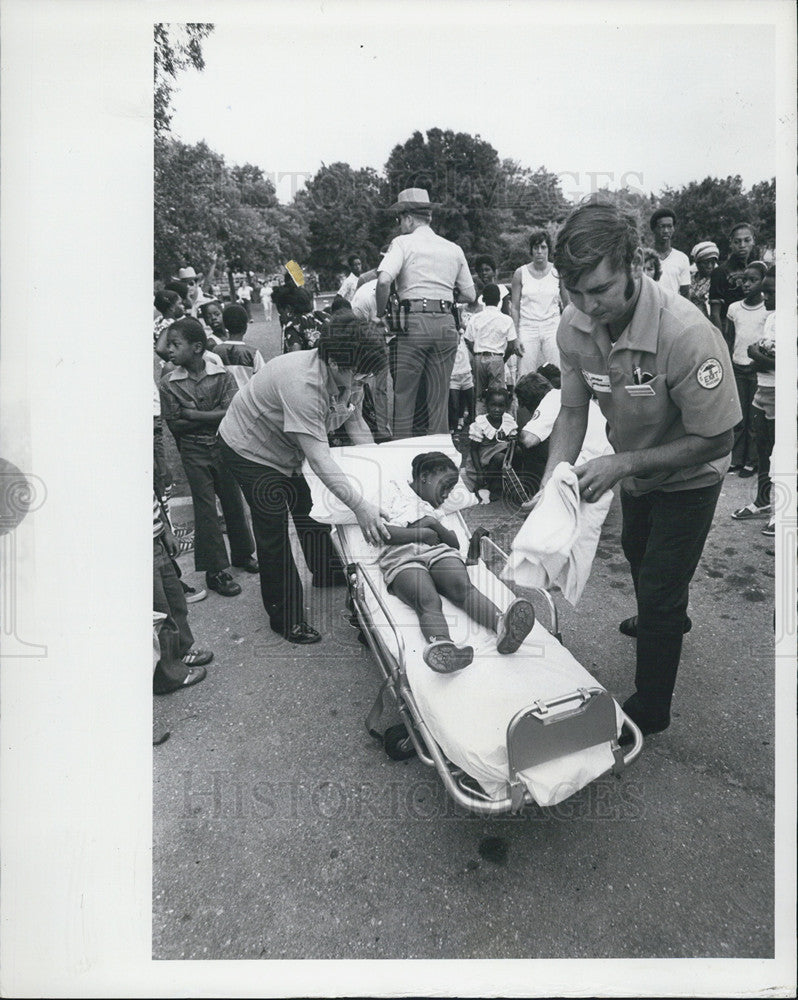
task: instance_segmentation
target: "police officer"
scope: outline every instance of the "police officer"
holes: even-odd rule
[[[418,188],[409,188],[400,193],[397,202],[388,210],[396,212],[401,234],[394,239],[378,267],[377,310],[379,317],[385,312],[391,285],[395,281],[400,304],[400,330],[397,337],[393,432],[395,438],[412,437],[414,408],[422,374],[426,378],[428,433],[448,433],[448,387],[457,347],[458,335],[453,313],[455,288],[461,300],[470,303],[475,300],[475,289],[463,251],[458,245],[435,234],[430,226],[432,209],[437,206],[430,202],[428,191]]]
[[[553,430],[543,486],[559,461],[575,463],[585,435],[590,397],[594,394],[608,423],[608,438],[615,452],[575,467],[582,499],[592,503],[619,482],[623,520],[622,547],[630,566],[637,599],[637,615],[621,623],[620,631],[637,639],[636,691],[622,707],[647,735],[667,728],[684,632],[689,631],[688,590],[709,530],[725,472],[729,466],[734,427],[741,416],[728,350],[719,331],[687,299],[663,290],[642,272],[642,256],[635,221],[610,205],[589,203],[573,211],[559,235],[553,261],[572,300],[562,316],[557,336],[562,365],[561,410]]]

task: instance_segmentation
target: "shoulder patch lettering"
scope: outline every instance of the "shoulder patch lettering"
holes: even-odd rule
[[[700,366],[696,374],[699,385],[706,389],[713,389],[719,385],[723,378],[723,369],[719,360],[714,358],[709,358]]]

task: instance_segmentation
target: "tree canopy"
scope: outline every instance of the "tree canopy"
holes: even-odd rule
[[[352,253],[360,253],[367,262],[375,263],[381,245],[388,234],[390,222],[380,210],[386,205],[385,186],[376,171],[371,168],[353,169],[349,164],[339,162],[328,165],[323,165],[295,197],[294,206],[306,224],[311,250],[308,263],[319,271],[322,276],[329,279],[343,266],[347,256]]]
[[[202,23],[168,24],[157,22],[154,26],[154,125],[156,137],[169,130],[172,114],[170,107],[172,93],[178,72],[188,68],[193,68],[200,71],[205,67],[202,52],[202,41],[215,29],[212,24]]]
[[[201,142],[191,146],[167,136],[156,144],[154,190],[155,269],[163,276],[173,273],[175,268],[188,264],[205,271],[215,259],[224,267],[238,269],[274,270],[293,256],[303,259],[309,254],[305,228],[296,206],[280,206],[272,183],[256,165],[227,166],[222,156]]]
[[[775,179],[761,182],[745,194],[741,177],[736,175],[722,179],[708,177],[699,182],[692,182],[679,189],[663,188],[659,203],[673,209],[677,218],[674,246],[688,253],[695,243],[709,239],[717,244],[723,258],[729,251],[729,231],[738,222],[749,222],[755,228],[758,245],[774,247],[775,243]]]

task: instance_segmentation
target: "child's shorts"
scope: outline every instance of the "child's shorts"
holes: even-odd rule
[[[421,543],[408,543],[403,545],[385,546],[377,561],[382,572],[388,589],[398,573],[407,568],[415,567],[429,570],[436,563],[445,558],[454,557],[464,563],[463,558],[457,550],[443,543],[432,546]]]
[[[450,377],[449,390],[467,390],[475,388],[471,370],[459,374],[454,374]]]

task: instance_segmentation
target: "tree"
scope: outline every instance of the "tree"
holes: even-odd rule
[[[636,221],[641,241],[644,245],[651,245],[654,239],[649,226],[650,216],[657,206],[657,201],[653,193],[647,195],[640,191],[625,187],[617,190],[599,189],[596,193],[596,197],[602,201],[608,201],[616,206],[620,210],[632,216]]]
[[[172,91],[178,72],[192,67],[200,72],[204,67],[201,43],[214,29],[214,25],[206,23],[167,24],[158,22],[154,26],[154,125],[156,137],[169,131],[172,114],[170,107]]]
[[[386,206],[384,186],[373,168],[354,169],[347,163],[337,162],[330,165],[323,165],[296,196],[294,202],[295,210],[305,218],[312,249],[307,262],[318,270],[323,282],[330,285],[336,272],[345,266],[347,256],[352,253],[360,253],[366,267],[375,266],[386,229],[386,220],[381,210]]]
[[[524,167],[517,160],[505,159],[501,165],[503,181],[501,191],[501,199],[495,206],[509,211],[513,225],[520,227],[545,227],[550,224],[562,222],[572,207],[563,194],[558,176],[548,171],[542,166],[534,170]]]
[[[753,186],[749,191],[748,198],[751,208],[749,220],[755,228],[759,245],[774,248],[776,241],[776,186],[775,177],[768,181],[763,181]]]
[[[434,128],[426,132],[426,139],[418,130],[403,144],[394,147],[385,166],[388,195],[392,203],[401,190],[411,187],[428,189],[431,200],[443,205],[436,213],[435,229],[443,236],[459,243],[467,255],[495,250],[500,231],[500,209],[504,178],[497,151],[479,136]]]
[[[220,154],[213,152],[203,141],[192,146],[169,137],[162,137],[155,146],[154,253],[156,270],[163,275],[173,274],[175,268],[188,264],[206,271],[215,259],[221,268],[272,271],[291,257],[308,252],[303,223],[295,208],[279,204],[272,184],[258,167],[250,164],[228,167]]]
[[[659,203],[674,210],[678,221],[673,245],[687,253],[698,241],[713,240],[718,246],[722,257],[727,256],[729,249],[728,232],[739,221],[751,221],[752,203],[744,193],[741,176],[737,175],[721,179],[708,177],[698,183],[694,181],[679,189],[663,188]]]

